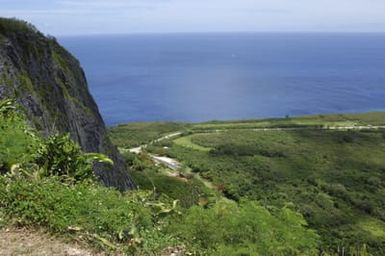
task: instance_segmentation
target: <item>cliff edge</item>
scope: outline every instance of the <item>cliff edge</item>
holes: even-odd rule
[[[114,166],[95,165],[95,173],[105,185],[116,187],[121,190],[126,190],[132,188],[133,184],[123,161],[115,146],[109,140],[104,123],[97,106],[89,91],[85,75],[77,59],[68,52],[53,38],[46,37],[33,26],[20,20],[0,18],[0,98],[14,98],[25,108],[27,116],[31,124],[45,135],[57,133],[69,133],[74,141],[79,143],[85,152],[99,152],[108,155],[114,162]]]

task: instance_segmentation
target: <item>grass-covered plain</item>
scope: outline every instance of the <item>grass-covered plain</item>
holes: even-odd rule
[[[167,155],[184,163],[184,168],[197,173],[206,180],[210,181],[224,196],[237,202],[248,200],[257,201],[266,207],[287,207],[301,213],[313,229],[317,230],[321,238],[320,251],[336,252],[342,248],[361,248],[366,245],[374,255],[381,255],[385,253],[385,176],[385,131],[381,129],[354,130],[350,129],[333,130],[321,129],[327,127],[382,126],[385,122],[385,113],[368,113],[366,114],[342,114],[266,120],[227,122],[213,122],[184,125],[182,131],[189,130],[181,137],[156,143],[147,148],[148,151]],[[257,128],[276,128],[278,127],[298,127],[293,130],[261,130]],[[141,136],[140,131],[136,136]]]
[[[189,128],[193,130],[204,130],[227,129],[236,129],[269,128],[301,127],[314,127],[349,126],[369,125],[378,126],[385,125],[385,112],[370,112],[372,113],[352,114],[340,114],[318,115],[290,118],[292,117],[273,119],[251,120],[229,121],[215,121],[193,124]]]
[[[166,122],[144,123],[135,123],[123,124],[109,128],[109,134],[114,144],[120,147],[127,148],[134,147],[149,143],[163,136],[176,132],[182,132],[186,134],[204,132],[211,132],[234,129],[238,130],[243,129],[278,128],[292,127],[303,128],[341,127],[362,126],[385,126],[385,112],[371,112],[373,113],[353,114],[341,114],[319,115],[291,118],[254,120],[226,121],[213,121],[202,123],[184,123]]]
[[[119,125],[115,127],[110,128],[109,133],[110,137],[114,144],[120,147],[126,147],[124,148],[139,146],[143,144],[146,144],[160,137],[168,134],[173,132],[187,129],[188,125],[184,124],[176,123],[160,122],[155,123],[132,123],[128,125]]]

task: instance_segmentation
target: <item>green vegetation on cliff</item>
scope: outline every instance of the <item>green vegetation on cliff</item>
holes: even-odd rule
[[[113,167],[108,165],[100,164],[94,166],[95,172],[105,185],[117,187],[121,190],[131,189],[133,185],[123,161],[117,150],[110,141],[107,135],[104,123],[94,100],[89,92],[85,76],[78,60],[62,47],[53,37],[45,36],[29,23],[20,20],[0,18],[0,99],[13,98],[22,106],[29,123],[41,133],[47,136],[58,133],[69,134],[70,138],[78,143],[84,152],[98,152],[108,155],[115,163]],[[104,169],[111,169],[108,173],[101,171]]]
[[[31,32],[36,33],[40,33],[36,28],[35,26],[27,22],[22,20],[5,18],[0,17],[0,34],[11,33],[27,33]]]

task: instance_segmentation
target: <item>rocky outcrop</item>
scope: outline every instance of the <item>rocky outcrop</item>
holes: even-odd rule
[[[25,107],[26,113],[32,125],[46,135],[57,133],[70,133],[71,137],[80,144],[83,150],[87,152],[98,152],[107,154],[114,162],[113,168],[103,165],[95,165],[95,172],[104,184],[108,186],[115,186],[121,190],[125,190],[134,187],[123,162],[117,150],[111,143],[107,135],[106,129],[96,104],[89,91],[84,73],[78,61],[52,38],[47,38],[32,26],[22,21],[6,19],[0,19],[0,98],[16,98],[19,103]]]

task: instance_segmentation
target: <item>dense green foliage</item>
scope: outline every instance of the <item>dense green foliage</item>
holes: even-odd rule
[[[95,161],[113,164],[113,162],[104,155],[95,153],[86,153],[82,152],[79,145],[72,141],[68,135],[56,135],[50,137],[44,141],[38,150],[37,155],[36,162],[39,166],[43,166],[46,171],[46,176],[57,176],[64,177],[68,183],[69,179],[73,181],[79,181],[94,178],[92,163]]]
[[[366,126],[384,126],[384,113],[326,115],[294,118],[263,120],[250,120],[234,122],[212,122],[188,125],[189,131],[181,137],[152,144],[145,149],[152,153],[169,156],[182,162],[187,173],[192,171],[211,184],[225,196],[238,202],[258,201],[267,208],[274,207],[282,208],[288,205],[301,212],[311,227],[315,229],[321,237],[320,250],[324,253],[344,252],[353,255],[367,255],[367,249],[376,255],[385,254],[385,199],[385,178],[384,174],[385,162],[385,131],[381,129],[371,129],[353,130],[349,127]],[[149,178],[156,177],[158,173],[144,172]],[[280,130],[276,127],[288,127],[288,130]],[[150,126],[154,129],[155,123]]]
[[[44,227],[52,232],[79,236],[97,246],[109,250],[118,250],[124,252],[136,252],[140,250],[149,253],[153,250],[159,250],[166,246],[174,244],[169,236],[159,233],[162,225],[158,220],[164,209],[172,209],[172,205],[161,204],[153,199],[149,193],[135,192],[125,194],[90,183],[81,183],[69,186],[54,178],[46,178],[39,181],[21,178],[10,180],[6,178],[0,178],[0,206],[2,211],[20,225],[28,225]]]
[[[127,157],[128,163],[140,162],[136,166],[138,172],[151,175],[147,180],[136,175],[141,185],[150,187],[148,180],[153,185],[151,193],[141,190],[123,193],[100,185],[90,176],[91,161],[112,162],[101,155],[83,153],[69,137],[57,135],[46,139],[41,138],[36,132],[30,129],[11,100],[0,103],[1,138],[0,145],[1,152],[12,152],[12,157],[8,154],[3,154],[0,160],[4,175],[0,177],[0,224],[13,223],[19,225],[45,228],[49,231],[85,241],[107,252],[141,255],[159,255],[165,248],[178,246],[195,255],[255,255],[256,253],[274,255],[294,255],[299,254],[316,255],[319,237],[316,232],[308,228],[303,216],[288,207],[265,208],[257,202],[246,201],[238,203],[214,197],[209,204],[205,202],[204,207],[198,205],[197,199],[208,191],[198,181],[186,181],[171,177],[161,176],[162,167],[147,166],[145,159]],[[17,137],[18,143],[8,143]]]
[[[12,166],[16,164],[30,162],[35,157],[35,153],[39,145],[39,140],[33,133],[23,118],[19,114],[15,114],[17,108],[12,100],[6,100],[4,101],[0,101],[0,172],[4,173],[10,170]]]
[[[164,194],[170,197],[179,201],[181,206],[187,208],[200,202],[200,199],[206,201],[210,194],[205,188],[202,184],[195,180],[191,180],[185,181],[181,180],[176,177],[169,177],[161,173],[154,171],[150,169],[145,171],[133,171],[131,176],[140,189],[149,190],[153,190],[159,195]]]
[[[186,239],[193,242],[194,246],[208,250],[209,255],[296,255],[300,254],[311,255],[317,255],[318,234],[311,230],[304,230],[303,226],[306,222],[301,215],[287,208],[280,210],[271,208],[270,211],[254,202],[248,201],[244,201],[238,204],[232,201],[222,199],[215,204],[212,208],[206,209],[196,206],[192,207],[188,212],[186,216],[173,224],[170,228],[173,232]]]
[[[27,124],[21,111],[13,100],[5,100],[0,102],[0,169],[2,173],[6,173],[10,171],[20,171],[28,175],[37,178],[47,177],[52,175],[60,177],[68,182],[79,181],[94,178],[92,167],[94,161],[112,164],[114,163],[104,155],[95,153],[86,153],[82,152],[79,145],[72,141],[68,135],[53,135],[46,139],[42,138]]]
[[[245,255],[254,255],[259,252],[263,255],[294,255],[302,253],[309,255],[316,255],[317,250],[318,236],[314,231],[304,228],[306,222],[299,214],[287,208],[281,210],[275,209],[273,214],[257,203],[249,202],[238,204],[224,200],[219,201],[207,209],[198,206],[178,211],[173,203],[166,197],[154,198],[152,193],[138,191],[122,194],[114,190],[105,188],[91,183],[80,183],[69,186],[54,178],[47,178],[40,180],[33,180],[21,178],[13,179],[1,177],[0,182],[0,210],[19,225],[30,225],[44,227],[53,232],[79,237],[104,250],[143,255],[157,255],[160,251],[168,246],[182,245],[196,255],[225,255],[221,252],[227,251],[226,255],[237,255],[241,252]]]
[[[202,183],[195,179],[187,179],[183,177],[173,177],[167,176],[168,168],[156,167],[151,160],[146,154],[137,155],[129,153],[125,153],[124,156],[128,165],[131,166],[131,175],[135,183],[139,189],[153,191],[158,195],[166,195],[174,199],[178,200],[181,206],[187,208],[193,205],[195,205],[202,201],[207,202],[209,197],[215,197],[211,190],[207,189]]]
[[[385,178],[384,174],[385,160],[385,137],[383,131],[364,131],[360,132],[307,130],[289,131],[249,131],[244,130],[210,134],[195,134],[189,139],[200,147],[211,148],[210,151],[198,150],[176,144],[171,148],[168,154],[182,161],[200,175],[213,181],[224,193],[227,197],[237,200],[245,197],[281,207],[288,202],[294,202],[296,206],[304,215],[313,228],[317,229],[322,236],[323,246],[327,250],[364,244],[381,254],[385,252],[385,233],[380,231],[385,229],[385,189]]]

